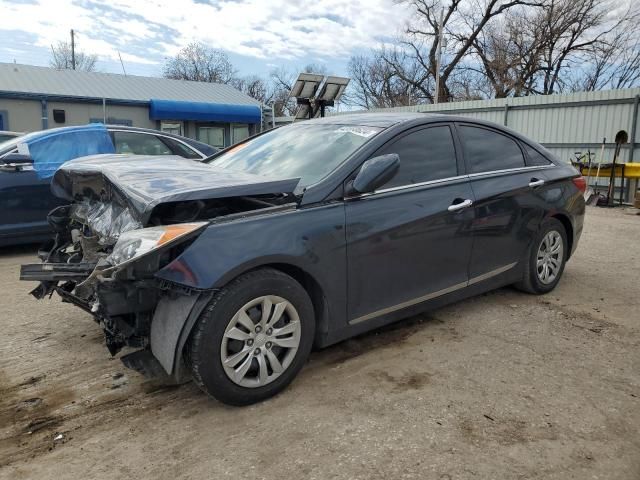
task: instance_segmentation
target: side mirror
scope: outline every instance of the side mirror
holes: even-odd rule
[[[31,156],[27,154],[13,152],[9,153],[0,159],[0,162],[5,165],[3,166],[16,168],[20,167],[33,166],[33,160]]]
[[[348,195],[367,193],[372,192],[386,183],[395,176],[399,169],[400,163],[399,155],[395,154],[387,154],[372,158],[364,162],[360,170],[354,180],[348,185],[347,190]]]

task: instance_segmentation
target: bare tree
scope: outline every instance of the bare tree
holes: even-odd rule
[[[567,84],[565,74],[567,69],[573,67],[578,56],[593,50],[610,32],[615,26],[606,26],[607,8],[608,3],[601,0],[546,0],[545,8],[533,19],[537,28],[532,33],[542,39],[543,45],[541,59],[541,80],[536,93],[549,94],[564,90]]]
[[[606,30],[606,34],[595,43],[575,61],[578,74],[570,77],[570,89],[587,91],[598,90],[606,88],[630,88],[640,85],[640,39],[637,33],[637,25],[640,18],[640,10],[628,9],[619,18],[614,20],[613,28]]]
[[[163,73],[166,78],[226,84],[233,82],[236,77],[236,71],[226,54],[222,51],[211,48],[201,43],[194,42],[185,47],[174,57],[167,59],[165,64]]]
[[[401,106],[422,103],[422,99],[414,82],[409,82],[402,79],[391,65],[383,59],[383,51],[373,51],[370,56],[359,55],[351,57],[348,66],[348,72],[351,79],[345,98],[345,104],[362,107],[366,109]],[[413,71],[410,75],[413,80],[418,72]],[[403,71],[408,74],[408,67]]]
[[[401,79],[412,84],[420,92],[422,97],[430,101],[434,100],[433,88],[437,65],[437,44],[441,26],[440,17],[442,13],[442,27],[449,41],[443,52],[443,61],[441,65],[439,100],[448,101],[454,98],[451,88],[451,83],[457,83],[454,77],[460,72],[459,68],[472,52],[473,45],[480,34],[492,20],[513,8],[519,6],[540,6],[540,1],[516,0],[506,1],[490,0],[467,1],[459,0],[448,0],[447,5],[442,5],[439,0],[406,0],[403,2],[415,9],[416,15],[413,21],[408,24],[405,37],[401,39],[398,47],[389,51],[384,57]],[[413,79],[411,74],[417,69],[422,72]]]
[[[71,43],[64,41],[59,41],[56,46],[51,45],[52,55],[50,62],[50,67],[57,69],[71,69],[73,68]],[[95,71],[98,56],[94,54],[89,54],[79,50],[76,43],[75,54],[75,70],[86,71],[90,72]]]
[[[254,75],[250,75],[245,77],[240,77],[232,80],[231,84],[236,88],[251,97],[265,104],[271,103],[273,98],[273,91],[271,86],[261,77]]]
[[[596,47],[587,57],[585,62],[587,66],[584,76],[580,77],[570,86],[573,91],[591,91],[609,88],[616,89],[636,87],[640,84],[640,41],[636,39],[631,39],[626,36],[636,31],[625,33],[623,37],[614,38],[611,43],[604,43]]]
[[[639,16],[630,9],[618,15],[611,14],[612,3],[608,0],[545,0],[543,8],[522,10],[513,15],[506,15],[497,27],[487,29],[474,43],[475,50],[482,64],[482,72],[491,84],[496,97],[557,93],[562,91],[591,90],[607,86],[617,88],[634,85],[640,77],[640,56],[635,28]]]
[[[484,81],[485,85],[484,90],[486,96],[490,98],[501,98],[526,95],[532,92],[540,70],[544,45],[544,39],[538,37],[531,27],[530,9],[521,9],[517,11],[507,13],[501,21],[487,27],[478,35],[473,44],[474,53],[480,64],[468,67],[477,73],[479,83]]]

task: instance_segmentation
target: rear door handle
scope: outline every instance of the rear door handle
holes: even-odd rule
[[[455,212],[471,206],[473,205],[473,204],[472,200],[468,199],[465,200],[458,203],[455,203],[449,206],[448,209],[449,212]]]
[[[541,179],[532,178],[529,184],[529,187],[533,188],[541,186],[545,184],[545,181]]]

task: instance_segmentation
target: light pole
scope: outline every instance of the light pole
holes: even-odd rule
[[[438,25],[438,37],[437,42],[436,61],[435,84],[435,93],[434,102],[436,105],[439,101],[440,87],[440,78],[441,58],[443,38],[444,7],[442,8],[440,17]]]

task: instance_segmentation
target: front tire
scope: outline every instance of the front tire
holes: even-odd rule
[[[253,404],[277,394],[288,386],[303,366],[312,348],[315,326],[313,306],[304,288],[295,280],[277,269],[265,268],[243,274],[218,291],[203,312],[194,327],[187,350],[187,362],[190,366],[195,383],[205,392],[223,403],[238,406]]]
[[[515,284],[516,288],[532,294],[544,294],[553,290],[559,282],[562,275],[569,252],[566,230],[561,222],[553,217],[545,220],[530,247],[524,269],[522,280]]]

